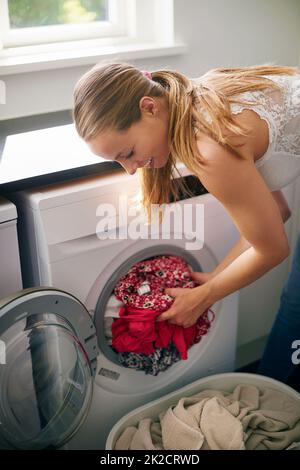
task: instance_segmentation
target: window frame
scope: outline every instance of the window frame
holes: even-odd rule
[[[127,31],[126,11],[130,0],[108,0],[108,21],[97,21],[89,23],[87,28],[87,23],[77,24],[70,24],[20,28],[16,30],[11,30],[9,26],[9,19],[8,0],[0,0],[0,31],[2,31],[0,41],[3,48],[30,46],[37,46],[43,44],[47,44],[89,39],[110,37],[126,35]]]
[[[2,47],[1,40],[2,31],[0,26],[0,78],[3,76],[37,72],[38,71],[55,70],[81,66],[87,67],[103,60],[130,60],[147,59],[185,54],[189,46],[184,42],[176,39],[174,29],[174,0],[122,0],[117,0],[118,4],[123,1],[124,20],[126,27],[126,33],[121,35],[83,39],[81,36],[78,40],[63,41],[43,44],[23,45],[15,47]],[[0,8],[3,4],[3,0],[0,0]],[[0,20],[4,17],[0,12]]]

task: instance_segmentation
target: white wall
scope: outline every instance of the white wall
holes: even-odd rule
[[[276,64],[295,65],[299,64],[300,50],[300,0],[174,0],[175,36],[189,45],[189,51],[187,55],[135,61],[137,66],[151,69],[168,66],[181,71],[192,77],[200,75],[210,68],[220,66],[240,66],[272,62]],[[72,107],[72,90],[76,81],[89,67],[74,67],[63,69],[13,75],[1,77],[5,82],[7,89],[7,104],[1,107],[1,119],[6,119],[68,109]]]
[[[191,77],[197,77],[212,67],[225,66],[241,66],[268,63],[288,65],[300,65],[300,0],[175,0],[175,30],[176,38],[189,44],[189,51],[186,55],[146,60],[134,62],[137,66],[151,70],[161,67],[168,67],[179,70]],[[54,70],[3,77],[7,87],[7,105],[1,107],[2,119],[6,119],[67,109],[72,107],[72,90],[77,78],[90,67],[74,67],[60,70]],[[290,266],[290,259],[251,285],[241,290],[240,297],[240,319],[238,337],[239,353],[238,366],[259,358],[264,342],[278,308],[279,296]],[[292,220],[285,225],[290,240],[295,239],[295,231],[299,230],[300,218],[293,209],[293,201],[295,186],[292,185],[285,191],[293,213]],[[298,180],[298,195],[300,181]],[[296,217],[296,226],[293,222]]]

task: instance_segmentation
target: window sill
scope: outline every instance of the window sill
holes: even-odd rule
[[[148,43],[122,43],[119,37],[115,44],[103,44],[102,40],[74,41],[69,43],[51,44],[36,46],[27,46],[16,48],[9,48],[5,49],[0,52],[0,76],[29,72],[64,68],[78,66],[91,65],[96,63],[102,59],[112,59],[117,57],[118,60],[126,60],[145,59],[155,57],[169,56],[181,54],[187,52],[187,45],[181,42],[167,43],[150,42]]]

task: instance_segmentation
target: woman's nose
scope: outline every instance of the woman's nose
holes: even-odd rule
[[[126,172],[131,175],[135,174],[136,172],[137,167],[135,166],[130,166],[130,167],[126,165],[127,166],[123,165],[122,165]]]

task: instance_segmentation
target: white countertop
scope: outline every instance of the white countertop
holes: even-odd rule
[[[0,162],[0,184],[2,184],[57,172],[99,163],[109,161],[95,155],[91,152],[86,144],[78,135],[73,124],[59,126],[26,132],[7,136]]]

